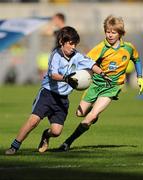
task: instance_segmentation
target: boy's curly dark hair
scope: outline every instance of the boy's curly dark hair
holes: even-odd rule
[[[65,27],[64,27],[58,32],[57,37],[58,47],[60,47],[66,43],[67,42],[71,42],[75,44],[78,44],[80,42],[80,38],[78,33],[77,32],[73,27],[67,26]]]

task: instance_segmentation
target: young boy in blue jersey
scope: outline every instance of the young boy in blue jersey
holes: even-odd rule
[[[77,79],[72,78],[72,76],[76,70],[87,69],[92,69],[93,72],[99,74],[108,81],[110,80],[102,71],[96,64],[93,60],[84,56],[75,50],[76,46],[79,42],[80,38],[77,32],[74,28],[68,26],[61,29],[58,34],[57,39],[58,43],[58,47],[53,51],[49,60],[48,71],[46,76],[44,77],[40,91],[33,104],[33,108],[32,113],[26,122],[22,127],[16,138],[12,143],[10,148],[4,154],[11,155],[15,154],[20,147],[21,144],[27,136],[40,122],[44,117],[48,117],[51,126],[43,132],[42,138],[39,147],[39,152],[44,152],[48,149],[48,145],[50,137],[57,137],[61,134],[64,124],[64,122],[67,116],[68,112],[69,103],[68,96],[77,85]]]

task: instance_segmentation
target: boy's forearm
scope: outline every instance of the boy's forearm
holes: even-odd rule
[[[52,74],[51,77],[52,79],[58,81],[62,81],[63,79],[63,75],[57,74]]]
[[[94,73],[101,74],[103,72],[102,69],[95,64],[92,68],[92,70]]]

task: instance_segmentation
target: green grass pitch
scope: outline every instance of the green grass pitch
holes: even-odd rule
[[[90,128],[91,129],[74,142],[69,152],[53,152],[52,149],[58,147],[75,128],[81,120],[81,118],[77,118],[74,114],[76,108],[80,100],[82,93],[74,91],[70,96],[70,105],[69,114],[62,134],[60,137],[51,139],[50,144],[50,150],[44,154],[40,154],[37,152],[37,148],[43,129],[49,126],[47,119],[43,120],[40,124],[28,137],[23,143],[19,152],[14,156],[8,156],[4,155],[4,151],[8,148],[15,137],[19,129],[31,111],[31,104],[40,86],[1,86],[0,89],[0,180],[13,180],[17,179],[22,180],[31,179],[29,180],[45,179],[53,180],[58,179],[64,180],[71,179],[83,179],[108,180],[123,179],[125,180],[143,179],[143,100],[136,98],[138,91],[129,89],[125,92],[121,93],[119,101],[113,102],[101,116],[98,122]]]

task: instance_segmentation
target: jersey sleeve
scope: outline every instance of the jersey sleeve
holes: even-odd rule
[[[140,59],[137,59],[139,60],[134,62],[137,75],[137,77],[142,77],[142,64]]]
[[[99,54],[97,48],[94,48],[88,52],[87,57],[88,57],[94,60],[95,61],[97,61],[100,55]]]
[[[87,56],[95,61],[96,61],[101,57],[104,46],[104,42],[102,42],[100,43],[92,49],[87,53]]]
[[[133,46],[130,42],[131,48],[132,46],[132,51],[131,60],[134,61],[134,62],[139,60],[139,55],[137,50],[134,45]]]
[[[58,54],[56,54],[52,56],[49,61],[49,65],[48,68],[49,66],[48,73],[50,75],[54,74],[58,74],[58,73],[60,62],[60,58]]]
[[[77,66],[78,70],[87,69],[92,69],[92,67],[95,66],[93,65],[97,63],[95,62],[91,59],[90,58],[79,53],[78,54],[78,62]]]
[[[142,64],[140,59],[139,56],[137,49],[135,48],[136,47],[131,44],[132,49],[133,49],[131,57],[131,59],[134,63],[137,75],[137,77],[142,77]]]

